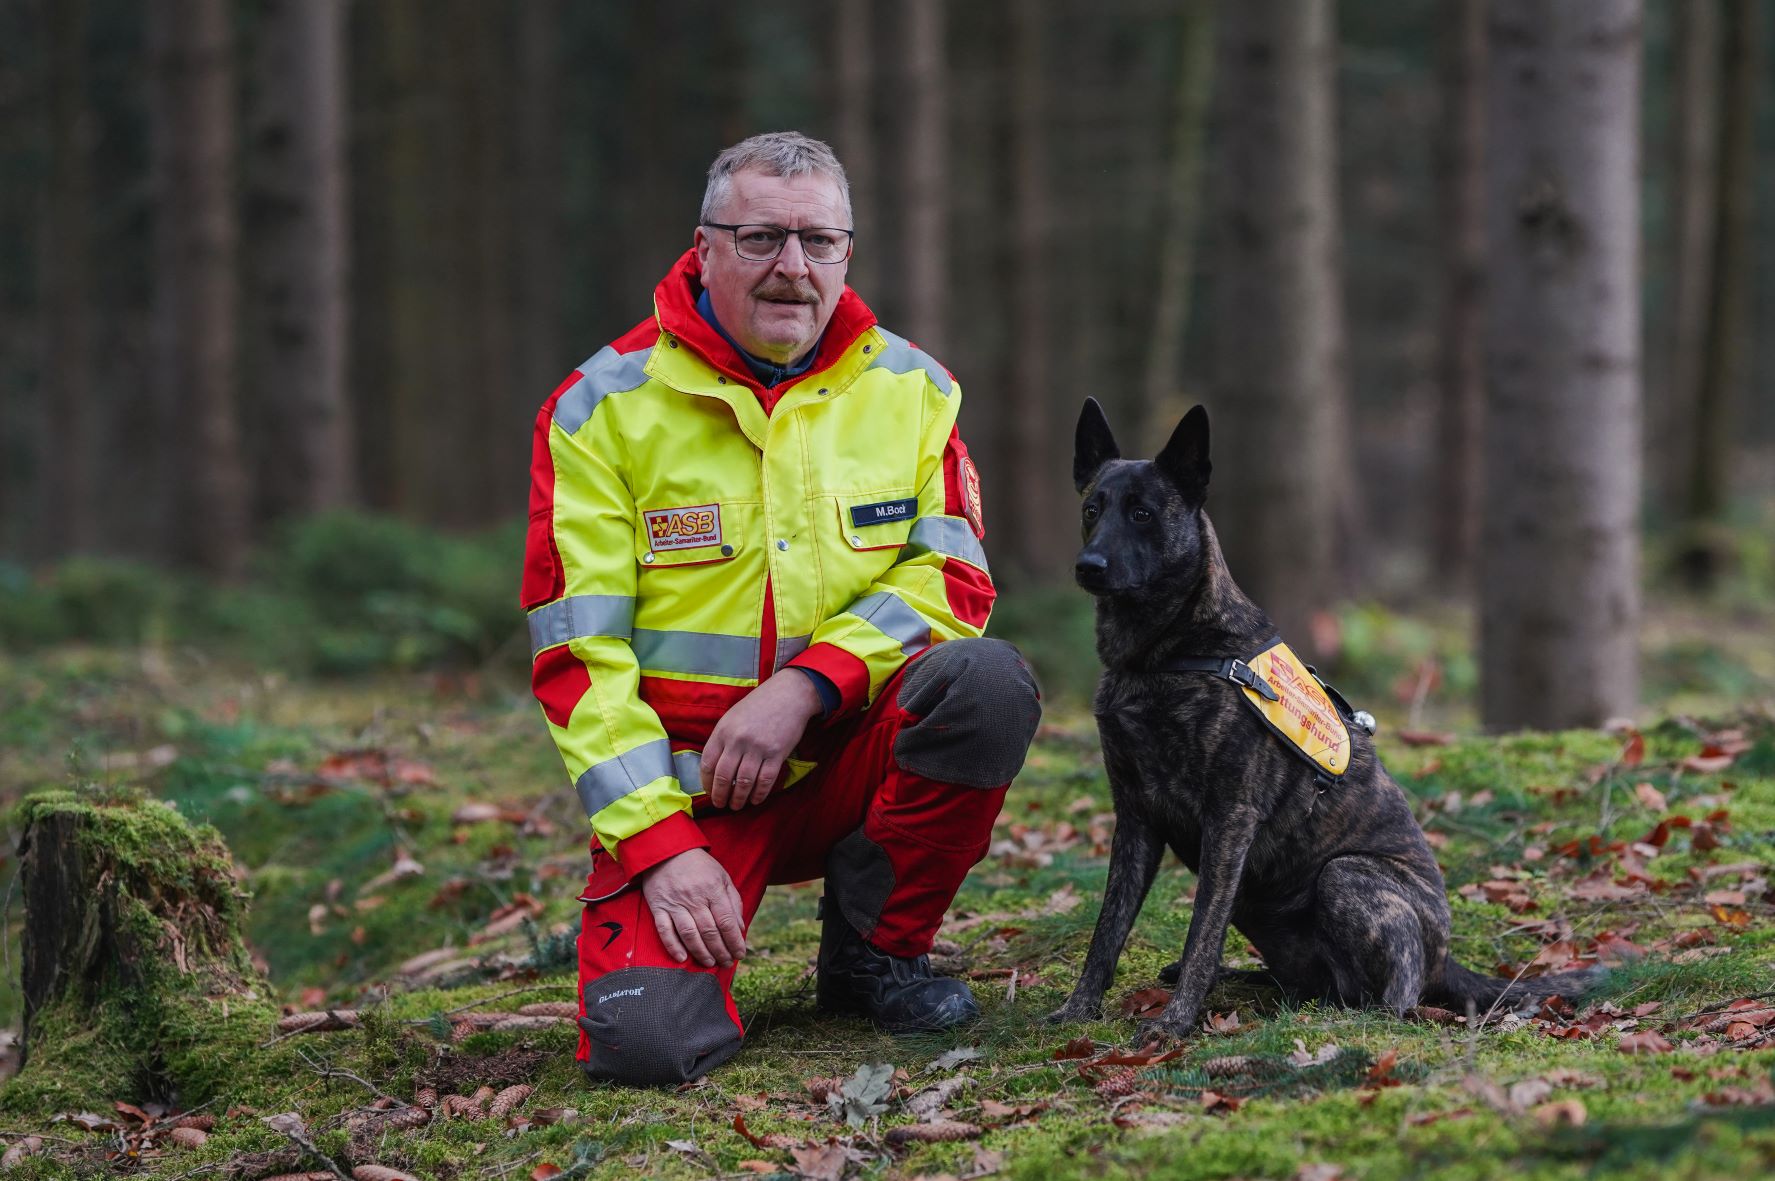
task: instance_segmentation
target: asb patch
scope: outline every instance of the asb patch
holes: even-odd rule
[[[853,506],[850,510],[853,526],[862,527],[910,519],[917,516],[918,500],[914,497]]]
[[[964,457],[962,464],[962,473],[963,510],[977,538],[984,539],[984,525],[980,476],[971,457]]]
[[[679,508],[648,510],[643,513],[647,530],[650,549],[656,552],[719,544],[722,539],[719,503]]]
[[[1342,776],[1349,767],[1352,744],[1342,715],[1321,682],[1286,644],[1279,640],[1245,661],[1253,673],[1274,691],[1274,701],[1250,685],[1241,685],[1241,691],[1269,728],[1332,777]]]

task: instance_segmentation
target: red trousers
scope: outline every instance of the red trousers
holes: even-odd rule
[[[869,942],[891,955],[914,956],[928,952],[942,919],[969,869],[983,857],[1010,778],[994,787],[959,786],[905,769],[905,745],[896,758],[896,738],[925,720],[903,709],[899,682],[929,654],[948,648],[945,659],[964,650],[955,641],[928,650],[902,668],[865,713],[850,721],[810,730],[797,753],[819,763],[802,781],[738,812],[699,809],[695,817],[713,855],[729,874],[743,903],[743,921],[748,927],[767,886],[825,877],[836,846],[867,886],[847,891],[845,913]],[[696,1077],[737,1051],[743,1028],[729,988],[736,969],[675,962],[664,949],[641,890],[628,884],[607,853],[594,846],[579,947],[581,1034],[577,1057],[593,1076],[662,1084]],[[1029,681],[1030,732],[1040,711]],[[945,729],[936,708],[928,720]]]

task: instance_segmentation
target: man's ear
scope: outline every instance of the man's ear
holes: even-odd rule
[[[1157,466],[1179,489],[1188,501],[1199,505],[1205,500],[1211,469],[1209,454],[1209,425],[1207,413],[1201,405],[1196,405],[1185,415],[1156,459]]]
[[[693,232],[693,245],[696,251],[699,270],[699,281],[706,286],[708,275],[708,261],[709,253],[714,244],[712,237],[699,225]]]
[[[1101,405],[1093,398],[1087,397],[1081,411],[1075,433],[1075,451],[1073,463],[1073,475],[1076,491],[1083,493],[1105,462],[1120,458],[1120,453]]]

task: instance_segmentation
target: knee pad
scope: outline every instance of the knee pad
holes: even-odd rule
[[[740,1047],[743,1034],[728,1011],[722,984],[709,973],[662,967],[629,967],[581,983],[584,1013],[578,1020],[589,1040],[590,1054],[583,1067],[591,1077],[633,1085],[674,1085],[696,1079],[733,1056]]]
[[[957,639],[937,644],[914,661],[903,676],[896,704],[920,720],[903,728],[894,742],[894,758],[900,768],[934,780],[979,788],[996,788],[1009,782],[1020,770],[1041,717],[1040,694],[1030,669],[1013,646],[999,639]]]

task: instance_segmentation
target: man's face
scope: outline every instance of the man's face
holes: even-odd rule
[[[722,327],[750,354],[782,364],[798,359],[812,347],[828,324],[843,290],[849,262],[819,264],[808,262],[798,237],[790,234],[776,259],[760,262],[740,258],[734,247],[733,232],[699,226],[694,237],[703,282]],[[773,225],[793,229],[820,227],[850,229],[838,183],[820,174],[779,178],[744,169],[732,175],[730,195],[713,220],[736,225]]]

